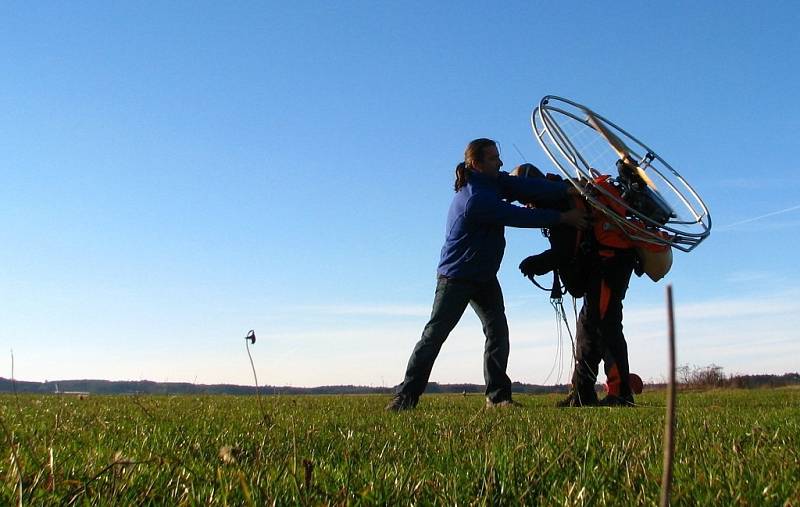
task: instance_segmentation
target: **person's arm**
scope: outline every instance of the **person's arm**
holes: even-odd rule
[[[557,210],[542,208],[526,208],[511,204],[489,194],[476,194],[467,203],[466,212],[468,219],[481,223],[487,223],[522,228],[533,228],[550,227],[559,224],[563,224],[581,229],[588,227],[589,218],[585,211],[577,209],[561,212]]]
[[[539,201],[552,202],[557,201],[565,197],[571,185],[563,181],[553,181],[543,178],[531,178],[512,176],[507,173],[501,171],[498,175],[498,182],[500,186],[500,197],[508,199],[523,202],[535,202]]]
[[[560,223],[560,212],[550,209],[529,209],[514,205],[487,194],[479,194],[472,197],[467,204],[466,211],[467,218],[478,223],[485,223],[524,228],[532,228],[549,227]]]

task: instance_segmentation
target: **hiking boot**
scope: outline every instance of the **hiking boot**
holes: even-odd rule
[[[600,406],[611,407],[636,407],[635,402],[632,394],[625,396],[622,395],[618,396],[610,394],[598,402]]]
[[[494,408],[517,407],[521,407],[521,404],[511,399],[500,400],[498,401],[493,401],[486,397],[486,405],[485,403],[486,408]]]
[[[396,394],[388,404],[386,405],[385,410],[388,411],[394,411],[394,412],[414,409],[418,402],[418,398],[413,398],[409,396],[402,394]]]
[[[564,399],[557,402],[556,406],[560,408],[569,407],[599,406],[597,395],[594,391],[588,391],[580,394],[577,390],[572,389]]]

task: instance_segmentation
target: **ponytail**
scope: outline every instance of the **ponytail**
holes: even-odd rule
[[[464,162],[460,162],[456,167],[455,172],[455,180],[454,189],[456,193],[468,182],[469,173]]]

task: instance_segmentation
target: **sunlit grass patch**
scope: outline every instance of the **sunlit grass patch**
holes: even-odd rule
[[[0,396],[0,411],[6,429],[0,465],[0,505],[18,503],[21,485],[24,504],[84,504],[88,503],[155,504],[386,504],[407,503],[474,504],[630,504],[657,503],[659,493],[664,405],[663,391],[637,397],[638,408],[556,409],[554,395],[517,396],[523,407],[485,409],[481,395],[425,395],[414,412],[385,413],[386,396],[267,396],[261,407],[253,397],[213,396],[92,396],[84,400],[55,396]],[[673,499],[674,504],[781,504],[800,500],[800,391],[793,389],[695,391],[680,394]]]

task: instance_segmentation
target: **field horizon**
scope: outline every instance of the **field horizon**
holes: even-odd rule
[[[40,382],[5,378],[0,375],[0,393],[36,393],[41,394],[75,392],[95,394],[231,394],[252,395],[258,392],[265,395],[280,394],[388,394],[397,386],[382,386],[346,384],[311,386],[267,385],[218,384],[208,384],[184,382],[159,382],[148,380],[65,379]],[[745,374],[726,376],[721,372],[721,368],[712,365],[707,367],[683,367],[683,383],[695,387],[778,387],[788,385],[800,385],[800,373],[768,374]],[[427,385],[426,393],[478,393],[484,391],[485,385],[473,383],[441,383],[433,381]],[[512,392],[539,394],[564,392],[569,389],[569,384],[555,384],[547,385],[518,382],[512,382]],[[651,389],[665,387],[665,382],[645,381],[644,385]],[[604,384],[598,384],[599,389]]]

